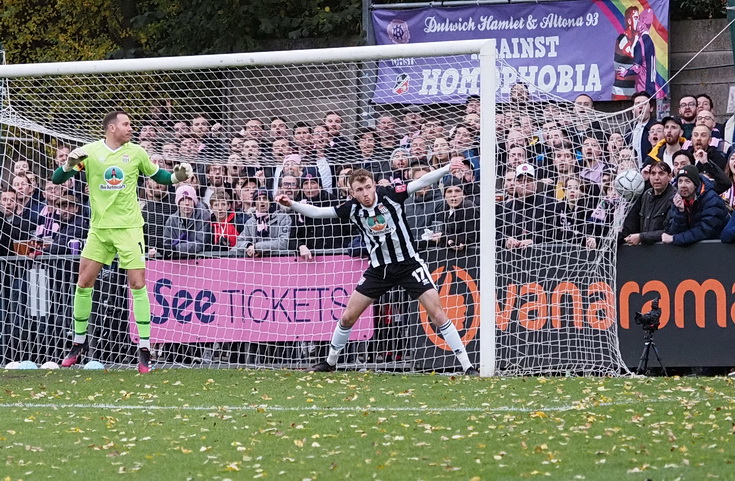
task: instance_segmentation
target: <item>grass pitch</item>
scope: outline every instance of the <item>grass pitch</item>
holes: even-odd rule
[[[489,480],[549,479],[568,480],[674,480],[735,479],[734,383],[728,378],[471,378],[434,375],[393,375],[366,373],[315,374],[287,371],[197,370],[162,370],[143,376],[131,371],[0,371],[0,448],[0,480],[96,480],[270,479]]]

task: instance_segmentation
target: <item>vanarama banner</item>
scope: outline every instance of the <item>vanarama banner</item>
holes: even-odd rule
[[[456,8],[420,8],[403,10],[379,9],[372,12],[376,42],[381,45],[475,39],[488,39],[495,42],[498,54],[507,64],[499,69],[499,84],[498,101],[506,101],[512,85],[522,81],[537,86],[540,90],[571,100],[583,92],[595,100],[621,100],[642,89],[660,97],[667,96],[668,88],[663,86],[669,78],[668,28],[669,4],[668,0],[600,0],[491,5]],[[479,60],[472,58],[473,67],[454,67],[435,58],[407,58],[380,61],[379,76],[373,98],[376,103],[461,103],[470,95],[479,95]]]

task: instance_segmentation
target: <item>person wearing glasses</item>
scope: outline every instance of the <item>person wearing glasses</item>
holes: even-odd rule
[[[679,102],[679,118],[681,121],[683,129],[683,137],[690,141],[691,135],[696,122],[697,110],[697,100],[695,95],[686,95],[682,96]]]

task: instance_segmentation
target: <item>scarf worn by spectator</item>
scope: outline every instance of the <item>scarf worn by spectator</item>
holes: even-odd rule
[[[268,235],[269,231],[269,225],[270,213],[261,213],[255,212],[256,226],[256,231],[259,236],[264,237]]]

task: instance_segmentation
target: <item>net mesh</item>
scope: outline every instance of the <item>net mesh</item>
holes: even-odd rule
[[[71,345],[73,290],[89,224],[89,189],[83,173],[59,187],[48,181],[71,149],[102,138],[101,119],[110,111],[122,109],[131,115],[137,141],[160,168],[169,170],[184,160],[196,168],[188,183],[196,190],[196,207],[188,215],[176,203],[176,190],[141,177],[138,188],[148,257],[146,280],[152,307],[152,350],[157,366],[234,366],[303,368],[325,358],[333,329],[368,262],[365,243],[353,227],[341,221],[308,219],[273,203],[279,192],[318,206],[336,206],[350,198],[346,179],[352,170],[365,166],[384,185],[407,183],[456,157],[466,161],[438,184],[417,193],[405,203],[408,222],[422,257],[426,260],[445,307],[476,365],[479,357],[479,260],[484,250],[496,248],[496,369],[501,374],[573,373],[612,374],[624,369],[617,345],[615,290],[615,223],[626,207],[610,186],[616,171],[638,166],[626,140],[633,117],[627,112],[610,115],[551,96],[522,81],[501,83],[495,117],[497,181],[486,171],[480,176],[480,98],[478,76],[460,103],[374,102],[377,61],[298,64],[298,54],[290,65],[107,74],[10,78],[2,110],[4,239],[3,243],[2,362],[30,360],[38,364],[60,360]],[[357,321],[339,367],[405,371],[458,370],[456,359],[419,304],[398,287],[380,298]],[[125,273],[115,261],[103,269],[94,290],[88,357],[113,367],[135,364],[137,335]],[[497,240],[479,239],[481,189],[495,193]],[[477,56],[435,57],[439,71],[477,72]],[[396,95],[415,87],[399,76],[391,86]],[[501,62],[502,79],[523,78]]]

